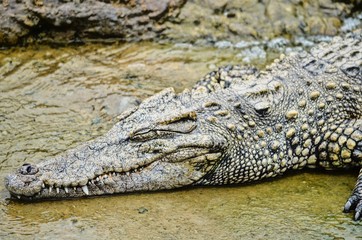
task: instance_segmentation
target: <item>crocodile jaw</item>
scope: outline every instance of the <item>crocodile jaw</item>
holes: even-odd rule
[[[191,143],[187,142],[184,136],[180,137],[171,144],[168,144],[169,148],[155,154],[149,153],[155,151],[153,146],[162,144],[162,140],[156,140],[150,143],[141,143],[126,142],[113,145],[109,142],[103,146],[103,137],[78,147],[52,159],[41,162],[37,165],[26,164],[13,174],[6,176],[5,185],[13,197],[25,200],[32,200],[50,198],[68,198],[140,191],[150,191],[176,188],[189,185],[201,179],[214,165],[221,157],[221,153],[210,148],[216,144],[213,138],[201,135],[195,135],[186,137]],[[192,148],[198,144],[199,148]],[[125,153],[124,149],[130,150]]]
[[[28,200],[50,198],[68,198],[140,191],[147,191],[176,188],[193,184],[202,178],[221,158],[226,141],[223,136],[207,135],[205,129],[209,126],[203,117],[198,118],[196,112],[201,114],[198,103],[191,106],[183,106],[183,97],[189,97],[176,95],[172,89],[167,89],[157,95],[143,102],[140,106],[124,114],[121,119],[107,134],[92,141],[85,143],[54,158],[43,161],[36,165],[25,164],[16,172],[6,177],[5,184],[11,195],[21,199]],[[144,117],[147,113],[147,118],[155,120],[144,123]],[[165,107],[160,109],[158,105],[161,100]]]
[[[151,164],[144,168],[142,167],[126,172],[110,172],[102,174],[92,179],[88,180],[86,184],[74,186],[54,185],[49,185],[47,180],[44,175],[23,178],[25,177],[19,173],[13,174],[6,177],[5,182],[6,187],[12,196],[22,200],[52,199],[81,197],[140,191],[151,191],[165,189],[170,189],[188,185],[201,178],[203,173],[191,170],[181,164],[162,164],[158,162]],[[182,178],[175,179],[176,174]]]

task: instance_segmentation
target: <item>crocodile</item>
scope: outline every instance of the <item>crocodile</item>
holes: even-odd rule
[[[282,55],[271,64],[261,71],[251,66],[225,66],[211,72],[197,82],[192,89],[177,93],[172,88],[168,88],[146,99],[138,106],[122,113],[114,126],[106,134],[59,155],[34,164],[24,163],[16,172],[5,177],[5,185],[13,198],[28,201],[92,196],[140,191],[151,191],[192,186],[222,185],[245,183],[278,176],[293,169],[320,168],[327,170],[361,168],[362,160],[362,32],[356,32],[342,37],[334,37],[331,42],[319,44],[309,51],[298,52]],[[360,170],[356,185],[344,207],[345,212],[354,211],[354,217],[357,221],[362,215],[362,170]]]

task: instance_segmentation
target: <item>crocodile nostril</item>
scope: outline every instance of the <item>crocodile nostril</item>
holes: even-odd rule
[[[24,175],[32,175],[38,172],[38,171],[37,167],[31,165],[31,164],[30,164],[27,163],[23,164],[21,168],[19,170],[20,173]]]

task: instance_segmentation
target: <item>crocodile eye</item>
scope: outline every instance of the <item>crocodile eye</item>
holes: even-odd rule
[[[172,136],[174,136],[175,132],[169,130],[163,129],[156,129],[142,128],[144,129],[139,129],[129,135],[131,136],[129,137],[131,141],[136,141],[143,142],[148,141],[159,138],[168,138]]]
[[[176,134],[183,134],[192,132],[196,128],[197,124],[195,123],[196,113],[192,112],[188,112],[186,113],[175,117],[171,119],[167,119],[159,122],[157,124],[145,127],[142,127],[136,130],[132,131],[129,135],[129,139],[132,141],[147,141],[152,140],[158,138],[168,138],[173,136]]]
[[[130,140],[135,141],[145,141],[153,139],[156,137],[157,137],[157,135],[156,131],[148,129],[140,129],[135,132],[130,134]]]

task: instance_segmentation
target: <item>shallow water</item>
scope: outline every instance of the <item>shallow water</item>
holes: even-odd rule
[[[133,44],[93,45],[51,48],[46,46],[0,50],[0,239],[185,239],[362,239],[362,224],[352,220],[352,214],[342,214],[342,208],[355,183],[357,172],[342,173],[324,172],[306,172],[256,184],[232,187],[183,189],[175,191],[122,195],[85,199],[33,203],[29,204],[10,200],[2,180],[4,176],[26,162],[37,162],[46,157],[53,156],[107,131],[115,121],[118,114],[143,99],[166,87],[172,86],[178,91],[193,85],[197,80],[217,66],[241,63],[247,59],[240,55],[240,49],[201,47],[182,44],[174,45],[161,45],[150,43]],[[258,66],[262,66],[279,53],[268,52],[266,58],[251,60]]]

